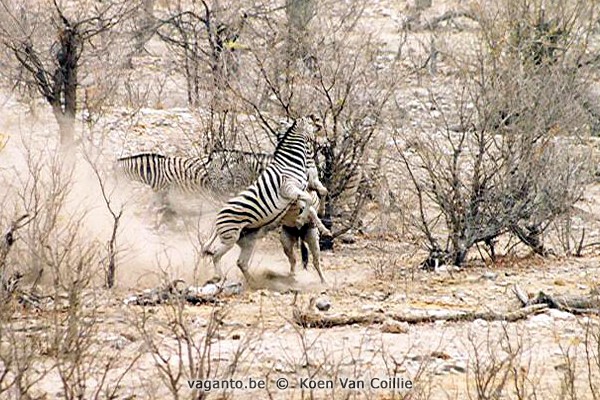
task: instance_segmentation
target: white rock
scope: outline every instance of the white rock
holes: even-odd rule
[[[327,311],[331,308],[331,304],[332,305],[330,300],[326,298],[320,298],[315,302],[315,306],[318,310],[323,311]]]
[[[541,314],[539,314],[534,316],[529,319],[529,323],[533,325],[543,326],[547,327],[553,325],[554,321],[554,320],[549,314],[545,313]]]
[[[486,272],[482,274],[482,278],[488,280],[495,280],[498,276],[499,275],[495,273],[490,271],[486,271]]]
[[[219,287],[216,285],[211,283],[206,285],[201,288],[200,293],[204,295],[214,295],[218,293],[219,291]]]
[[[477,327],[486,328],[487,328],[488,324],[488,322],[482,319],[476,319],[471,323]]]
[[[569,320],[576,319],[576,317],[571,313],[562,311],[555,309],[550,309],[549,308],[548,313],[552,318],[560,320]]]

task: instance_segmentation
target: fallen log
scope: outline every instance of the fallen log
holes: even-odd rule
[[[425,310],[420,312],[400,313],[375,313],[377,312],[344,314],[345,313],[327,314],[318,313],[310,310],[301,310],[296,307],[293,311],[293,319],[295,323],[303,327],[310,328],[329,328],[337,326],[341,326],[357,324],[381,324],[390,319],[399,322],[406,322],[410,324],[416,324],[433,322],[437,321],[460,322],[466,322],[480,319],[488,321],[502,321],[513,322],[544,311],[549,307],[545,304],[534,304],[520,309],[503,313],[494,311],[480,311],[448,310],[433,312]]]
[[[293,311],[293,320],[300,326],[308,328],[329,328],[337,326],[343,326],[356,324],[377,323],[382,323],[386,320],[386,316],[384,314],[372,312],[360,314],[359,313],[347,314],[342,313],[330,314],[322,314],[307,310],[302,310],[296,307]]]
[[[487,321],[501,321],[512,322],[526,318],[531,315],[545,311],[549,307],[545,304],[537,304],[528,306],[512,311],[502,313],[490,310],[482,311],[446,310],[442,312],[431,313],[427,311],[423,313],[387,313],[388,317],[401,322],[406,322],[413,324],[441,321],[456,322],[467,322],[479,319]]]
[[[525,306],[545,304],[547,307],[574,314],[600,314],[600,297],[596,295],[594,296],[553,296],[540,291],[535,298],[531,298],[517,285],[513,285],[513,291],[521,303]]]

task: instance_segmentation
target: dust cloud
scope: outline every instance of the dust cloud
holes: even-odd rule
[[[167,220],[160,211],[157,197],[150,188],[126,180],[114,168],[115,153],[85,145],[79,145],[72,159],[64,161],[57,149],[58,129],[51,115],[47,114],[24,118],[17,115],[27,115],[26,110],[14,110],[19,107],[15,102],[7,107],[5,102],[0,129],[4,145],[0,153],[0,184],[11,189],[0,200],[4,199],[4,211],[19,209],[18,193],[22,193],[31,172],[31,161],[42,160],[43,168],[60,171],[61,176],[69,181],[69,190],[60,213],[60,220],[66,221],[72,218],[81,218],[80,237],[84,243],[99,246],[101,254],[105,254],[111,235],[114,221],[102,192],[101,181],[111,209],[117,214],[122,211],[117,236],[117,252],[116,291],[128,291],[157,286],[163,282],[182,278],[188,284],[201,285],[214,275],[211,258],[201,256],[201,245],[210,235],[216,213],[224,199],[207,193],[192,196],[175,193],[169,194],[169,201],[176,214]],[[283,291],[293,288],[302,290],[315,287],[315,274],[298,269],[295,277],[289,277],[289,265],[279,245],[276,231],[259,242],[250,264],[250,273],[253,279],[249,286],[256,289],[261,288]],[[242,275],[235,265],[239,251],[236,245],[222,260],[222,269],[228,280],[243,281]],[[103,265],[97,265],[98,285],[103,282]],[[12,216],[5,213],[2,220],[7,220]],[[48,276],[42,278],[42,283],[50,281]]]

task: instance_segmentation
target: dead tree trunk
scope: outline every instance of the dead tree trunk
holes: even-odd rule
[[[65,17],[61,18],[62,25],[60,27],[58,45],[54,55],[54,64],[51,68],[44,66],[42,59],[27,39],[12,42],[8,45],[19,62],[33,77],[39,91],[50,105],[59,127],[61,149],[69,149],[74,144],[74,127],[77,104],[78,70],[78,65],[82,50],[82,41],[79,31]]]
[[[313,73],[316,68],[314,55],[311,53],[308,38],[309,36],[307,27],[315,14],[315,4],[314,0],[286,0],[285,8],[288,21],[288,54],[291,61],[298,60],[302,60],[306,67]]]
[[[334,156],[333,149],[330,145],[323,148],[322,152],[324,156],[325,164],[325,168],[324,166],[322,181],[325,187],[330,188],[332,187],[333,178]],[[325,227],[331,231],[333,224],[332,218],[333,210],[333,202],[331,197],[327,196],[323,201],[325,201],[324,213],[321,219]],[[334,243],[333,241],[333,237],[325,236],[320,238],[320,246],[321,250],[333,250]]]

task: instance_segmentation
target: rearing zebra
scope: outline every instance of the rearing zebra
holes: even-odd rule
[[[307,164],[311,154],[310,144],[314,138],[314,127],[306,117],[295,121],[289,129],[282,135],[276,147],[273,160],[252,185],[233,198],[218,212],[213,233],[204,247],[204,253],[212,256],[216,277],[221,280],[222,272],[219,264],[222,257],[237,243],[241,249],[237,264],[247,280],[249,277],[247,271],[248,265],[256,240],[268,231],[277,227],[281,219],[285,215],[292,203],[299,201],[304,208],[298,219],[298,225],[302,227],[310,214],[317,215],[312,205],[312,196],[306,191],[310,175]],[[215,250],[209,249],[218,236],[220,244]]]

